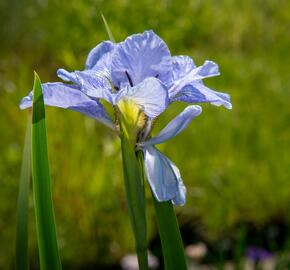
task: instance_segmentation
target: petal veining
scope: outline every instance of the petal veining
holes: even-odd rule
[[[207,87],[201,82],[194,82],[190,84],[189,84],[181,90],[178,94],[173,100],[178,101],[182,101],[190,103],[201,102],[207,102],[217,106],[219,106],[223,105],[225,108],[230,109],[232,108],[231,100],[229,95],[225,93],[215,91]]]
[[[131,35],[123,42],[119,43],[115,51],[112,61],[111,71],[114,84],[118,86],[125,83],[129,85],[128,79],[126,72],[130,75],[133,85],[137,85],[138,84],[148,77],[156,77],[165,84],[168,81],[171,74],[172,64],[169,50],[165,42],[152,31],[145,31],[144,33]]]
[[[183,205],[185,202],[186,187],[183,184],[178,168],[165,156],[153,146],[147,146],[142,149],[144,154],[144,161],[145,173],[150,186],[153,193],[155,197],[158,201],[165,201],[172,200],[172,202],[179,205]]]
[[[202,110],[200,106],[196,105],[186,107],[183,111],[167,124],[165,128],[161,130],[159,134],[152,138],[147,141],[140,143],[141,147],[143,145],[153,145],[162,143],[176,136],[184,130],[191,122],[194,118],[200,114]]]
[[[49,106],[59,107],[76,111],[86,115],[95,119],[103,123],[112,128],[114,127],[114,125],[104,108],[98,101],[90,99],[90,98],[80,91],[79,87],[72,85],[68,85],[61,83],[43,83],[42,87],[44,99],[44,103]],[[21,109],[25,109],[32,106],[32,91],[30,94],[22,99],[20,106]]]
[[[114,49],[117,45],[110,41],[104,41],[91,50],[87,58],[86,63],[86,69],[94,69],[96,66],[109,68],[111,57],[112,52],[113,54]]]

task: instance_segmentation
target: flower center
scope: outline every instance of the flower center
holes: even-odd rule
[[[130,140],[135,144],[138,136],[138,134],[144,127],[146,123],[146,117],[144,113],[141,109],[139,105],[136,104],[133,100],[124,98],[126,99],[124,99],[120,100],[117,105],[119,110],[119,119],[122,131],[126,137]]]

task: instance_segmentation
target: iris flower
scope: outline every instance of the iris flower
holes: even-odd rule
[[[174,204],[181,205],[185,204],[185,197],[186,189],[183,183],[179,170],[175,164],[154,147],[154,145],[162,143],[174,137],[184,130],[190,123],[193,119],[201,113],[201,107],[197,105],[192,105],[187,107],[187,108],[171,121],[167,125],[158,135],[143,142],[138,143],[138,146],[142,149],[144,156],[144,160],[145,172],[152,191],[155,197],[158,201],[166,201],[171,200]]]
[[[154,145],[159,144],[175,136],[188,126],[192,119],[201,113],[201,107],[196,105],[189,106],[175,118],[154,138],[150,138],[150,133],[155,120],[172,102],[179,101],[194,103],[206,102],[218,106],[222,105],[227,108],[231,108],[230,98],[228,94],[217,92],[205,86],[202,80],[206,78],[219,75],[218,65],[211,61],[207,61],[202,65],[197,67],[189,56],[172,56],[165,42],[152,31],[145,31],[144,33],[131,35],[124,42],[114,43],[110,41],[104,41],[91,50],[87,58],[84,70],[71,72],[61,69],[57,70],[57,75],[67,83],[58,82],[42,84],[44,100],[46,105],[69,109],[80,112],[101,122],[118,132],[120,117],[126,117],[130,124],[125,132],[128,132],[137,150],[141,149],[144,154],[145,173],[155,198],[159,201],[166,201],[170,200],[175,204],[181,205],[185,203],[185,196],[186,190],[181,178],[180,173],[176,165],[156,149]],[[100,100],[104,100],[112,105],[116,112],[116,119],[111,119]],[[32,93],[22,99],[20,108],[24,109],[32,106]]]

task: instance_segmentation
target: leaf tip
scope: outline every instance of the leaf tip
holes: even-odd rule
[[[106,31],[110,39],[114,44],[115,42],[115,40],[112,33],[110,28],[105,17],[101,11],[101,16],[104,24],[105,26]]]
[[[34,84],[33,91],[34,93],[37,89],[40,84],[41,86],[41,81],[39,76],[37,72],[34,70]]]
[[[34,69],[33,74],[34,72],[34,76],[35,80],[37,78],[39,78],[39,77],[36,71]]]

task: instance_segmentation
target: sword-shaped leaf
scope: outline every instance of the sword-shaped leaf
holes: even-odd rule
[[[29,270],[28,243],[28,205],[30,184],[31,172],[31,117],[29,117],[26,129],[25,139],[23,153],[21,170],[19,192],[18,196],[17,209],[17,213],[16,236],[16,270]]]
[[[58,249],[53,206],[51,188],[51,184],[49,168],[46,130],[45,115],[45,110],[41,84],[40,80],[37,74],[35,72],[33,93],[32,126],[32,176],[35,212],[36,218],[36,224],[38,244],[40,263],[40,268],[43,270],[51,270],[49,269],[57,270],[61,269],[61,263]]]

